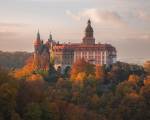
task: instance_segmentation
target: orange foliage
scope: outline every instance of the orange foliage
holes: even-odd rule
[[[139,96],[136,92],[132,92],[128,95],[133,98],[137,98],[138,100]]]
[[[100,97],[96,94],[95,94],[91,97],[91,100],[93,107],[99,106],[98,105],[100,101]]]
[[[130,75],[128,79],[129,82],[133,84],[138,84],[136,83],[140,80],[139,76],[135,75]]]
[[[85,72],[81,72],[77,74],[76,80],[81,81],[85,80],[86,78],[86,73]]]
[[[96,65],[95,77],[97,81],[98,80],[99,80],[103,78],[104,76],[104,72],[101,66],[100,65]]]
[[[88,76],[90,74],[95,74],[95,72],[94,65],[91,64],[87,62],[83,59],[80,59],[76,61],[72,66],[71,75],[71,79],[74,80],[82,80]]]
[[[147,76],[145,80],[144,81],[144,85],[150,85],[150,76]]]
[[[29,79],[27,80],[33,80],[31,81],[39,80],[43,80],[43,77],[41,75],[37,74],[33,74],[27,78]]]
[[[82,66],[85,66],[86,62],[84,59],[79,59],[81,60],[77,60],[76,63],[73,64],[71,72],[71,76],[77,76],[78,73],[84,71],[84,67]]]
[[[33,58],[32,57],[28,59],[25,66],[22,68],[18,70],[16,70],[14,74],[15,78],[20,78],[30,76],[30,75],[33,71],[34,69]]]
[[[150,74],[150,61],[146,61],[144,64],[144,68],[146,72]]]

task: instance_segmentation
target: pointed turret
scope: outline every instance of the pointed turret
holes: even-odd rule
[[[49,39],[47,40],[52,41],[52,34],[50,32]]]
[[[37,40],[40,40],[40,35],[39,30],[38,28],[37,36]]]
[[[34,44],[35,52],[38,52],[40,48],[42,42],[41,41],[40,37],[39,28],[38,30],[36,40],[35,39]]]
[[[46,43],[46,44],[50,49],[55,43],[55,42],[52,37],[52,34],[50,32],[48,39]]]
[[[40,44],[41,42],[40,36],[39,29],[38,30],[35,42],[34,43],[36,44]]]

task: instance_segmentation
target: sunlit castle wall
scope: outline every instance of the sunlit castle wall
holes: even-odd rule
[[[34,50],[35,48],[34,55],[34,66],[35,70],[47,70],[49,69],[50,59],[50,54],[49,49],[50,51],[49,47],[50,48],[51,41],[48,40],[46,43],[43,43],[43,40],[40,39],[40,34],[38,30],[36,41],[35,39],[34,44]]]
[[[84,45],[78,46],[75,48],[74,55],[74,62],[81,58],[83,58],[87,61],[93,64],[98,64],[100,65],[109,64],[107,65],[112,64],[116,62],[116,52],[115,48],[108,44],[96,44],[94,45]]]
[[[102,44],[100,43],[96,44],[95,41],[94,35],[94,31],[91,25],[91,21],[89,20],[88,19],[87,26],[85,29],[85,34],[83,38],[81,43],[75,43],[61,44],[57,43],[52,39],[52,35],[50,33],[48,41],[44,44],[40,39],[40,35],[38,31],[37,36],[37,38],[35,42],[34,43],[35,50],[34,54],[36,63],[38,69],[42,69],[43,70],[47,69],[50,63],[51,59],[54,59],[54,66],[57,70],[58,67],[60,67],[63,69],[64,69],[68,66],[70,66],[78,60],[83,58],[88,62],[92,64],[99,65],[110,65],[116,62],[117,54],[116,48],[109,44]]]
[[[117,54],[116,48],[109,44],[96,44],[95,41],[94,35],[94,31],[91,25],[91,21],[89,19],[87,25],[87,26],[85,30],[85,34],[83,38],[81,43],[77,43],[61,44],[57,44],[53,47],[55,59],[55,68],[59,67],[60,66],[63,68],[67,67],[65,66],[70,66],[78,60],[82,58],[83,58],[88,62],[92,64],[105,65],[103,64],[110,65],[116,62]]]

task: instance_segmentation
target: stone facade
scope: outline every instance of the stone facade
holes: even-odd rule
[[[40,34],[38,30],[36,41],[35,39],[34,44],[34,65],[36,70],[47,70],[49,69],[50,57],[50,50],[52,43],[52,39],[51,34],[48,40],[44,45],[43,40],[40,39]]]
[[[70,66],[79,59],[83,58],[87,61],[93,64],[102,65],[106,64],[107,66],[116,62],[117,54],[116,48],[109,44],[96,44],[95,41],[94,35],[94,31],[91,25],[91,21],[89,19],[85,31],[85,35],[83,38],[81,43],[75,43],[61,44],[57,43],[53,40],[51,34],[49,40],[44,44],[44,48],[42,50],[38,50],[41,49],[40,45],[44,43],[40,40],[38,33],[37,35],[37,39],[35,43],[35,56],[39,55],[37,54],[39,53],[45,56],[45,55],[49,57],[45,57],[41,56],[43,60],[43,61],[47,62],[44,64],[47,64],[50,59],[50,57],[52,53],[53,53],[54,64],[55,68],[61,67],[64,68],[67,66]],[[43,65],[43,63],[39,63],[42,65]],[[42,51],[43,52],[38,52],[38,51]],[[51,52],[50,50],[51,48]]]

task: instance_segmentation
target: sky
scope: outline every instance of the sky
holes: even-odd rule
[[[53,39],[62,43],[75,42],[81,42],[84,35],[84,30],[87,24],[87,21],[90,17],[94,30],[94,34],[97,43],[107,43],[111,44],[116,47],[117,51],[118,60],[132,62],[139,62],[144,61],[150,59],[150,0],[0,0],[0,50],[7,51],[26,51],[33,52],[33,42],[36,38],[36,34],[39,28],[41,37],[45,42],[51,32],[53,36]]]

